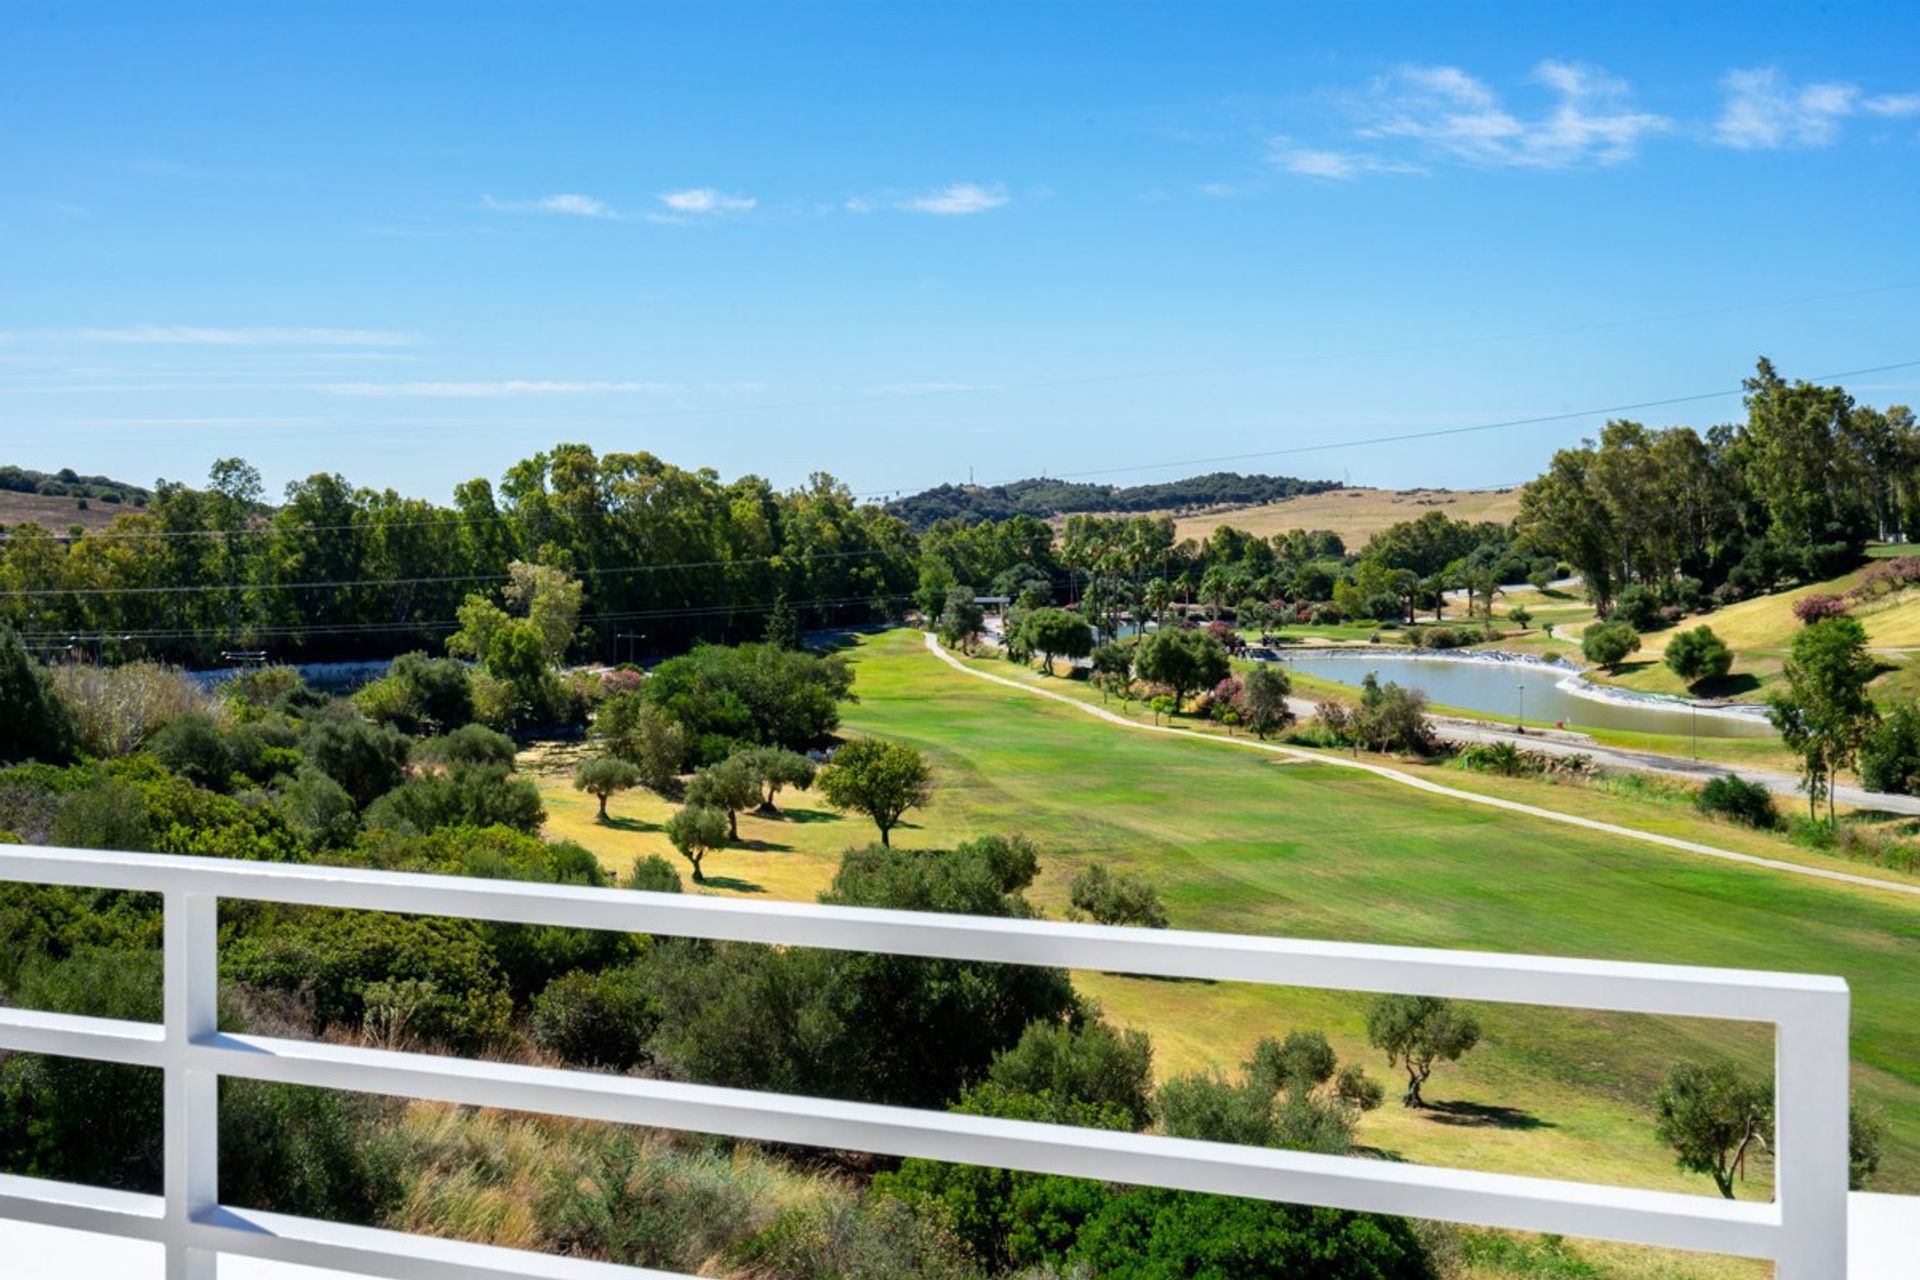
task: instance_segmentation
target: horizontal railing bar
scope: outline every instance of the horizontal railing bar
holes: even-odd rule
[[[0,845],[0,879],[154,892],[170,890],[263,901],[869,952],[1193,978],[1776,1023],[1847,988],[1839,979],[1791,974],[1411,948],[773,902],[334,867]]]
[[[395,1280],[695,1280],[687,1275],[504,1247],[448,1240],[419,1234],[339,1224],[279,1214],[221,1206],[194,1218],[185,1232],[190,1246],[230,1254]]]
[[[1777,1205],[1170,1138],[870,1104],[276,1038],[219,1034],[195,1044],[189,1055],[195,1069],[284,1083],[499,1108],[836,1150],[850,1150],[1239,1196],[1765,1258],[1774,1257],[1780,1228]]]
[[[160,1196],[0,1173],[0,1220],[12,1219],[127,1239],[158,1241],[165,1235],[164,1202]]]
[[[164,1050],[164,1028],[158,1024],[0,1007],[0,1049],[54,1055],[149,1067],[161,1067]]]

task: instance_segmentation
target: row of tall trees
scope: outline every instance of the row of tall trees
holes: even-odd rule
[[[691,640],[756,638],[783,596],[804,625],[867,621],[900,610],[914,583],[914,539],[901,520],[857,501],[843,485],[822,474],[787,492],[751,475],[723,484],[713,472],[683,470],[647,453],[596,454],[583,445],[564,445],[516,463],[497,486],[478,478],[458,485],[451,506],[355,486],[333,473],[289,484],[278,507],[269,508],[258,471],[238,458],[216,463],[203,489],[163,483],[147,507],[92,533],[15,526],[0,541],[0,614],[43,652],[71,646],[104,656],[151,655],[207,662],[224,650],[259,649],[308,659],[384,655],[437,644],[462,624],[455,614],[467,597],[508,581],[509,565],[520,560],[564,571],[582,582],[583,656],[682,647]]]
[[[1689,608],[1710,592],[1722,603],[1769,590],[1785,579],[1825,577],[1848,563],[1868,540],[1905,538],[1920,525],[1920,427],[1907,407],[1876,408],[1858,403],[1841,387],[1788,381],[1764,358],[1746,385],[1746,420],[1697,432],[1688,426],[1656,429],[1625,420],[1609,422],[1597,439],[1555,454],[1548,470],[1524,492],[1518,527],[1528,543],[1575,566],[1593,599],[1605,610],[1630,584],[1643,584]]]

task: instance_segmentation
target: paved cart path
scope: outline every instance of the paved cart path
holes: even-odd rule
[[[1191,738],[1227,747],[1261,751],[1298,760],[1366,772],[1400,785],[1468,803],[1517,813],[1693,854],[1784,873],[1920,897],[1920,885],[1810,866],[1725,849],[1497,797],[1461,790],[1380,764],[1248,738],[1223,737],[1175,726],[1140,723],[1070,696],[970,667],[944,649],[931,632],[923,636],[928,651],[961,673],[1035,696],[1051,699],[1083,713],[1130,730]]]

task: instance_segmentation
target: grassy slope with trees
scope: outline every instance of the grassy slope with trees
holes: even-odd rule
[[[1023,829],[1047,852],[1035,900],[1061,911],[1072,873],[1095,860],[1145,876],[1161,889],[1176,925],[1233,931],[1841,973],[1855,983],[1859,1086],[1892,1120],[1882,1186],[1920,1188],[1920,991],[1913,986],[1915,907],[1871,893],[1705,862],[1412,793],[1340,770],[1279,763],[1218,746],[1133,735],[948,670],[919,652],[917,635],[901,632],[868,642],[854,654],[862,700],[846,712],[849,729],[913,743],[934,760],[941,781],[931,805],[895,834],[903,848],[945,847],[978,830]],[[1699,1181],[1676,1173],[1654,1137],[1644,1100],[1676,1057],[1727,1052],[1752,1065],[1767,1057],[1765,1039],[1743,1029],[1546,1010],[1487,1010],[1488,1041],[1433,1089],[1436,1097],[1506,1109],[1441,1119],[1384,1108],[1362,1122],[1361,1141],[1415,1159],[1700,1189]],[[1234,1064],[1256,1037],[1296,1025],[1325,1026],[1344,1055],[1366,1058],[1358,997],[1193,983],[1171,1000],[1167,984],[1083,974],[1078,980],[1121,1022],[1153,1030],[1161,1073]],[[711,855],[712,888],[807,899],[830,877],[837,851],[865,836],[857,820],[836,820],[813,795],[790,796],[783,821],[741,817],[742,846]],[[594,830],[591,803],[554,778],[546,788],[553,829],[598,848],[612,864],[663,846],[657,828],[668,809],[638,794],[615,804],[616,827]]]

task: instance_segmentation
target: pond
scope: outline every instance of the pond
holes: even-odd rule
[[[1291,669],[1355,687],[1372,671],[1382,681],[1423,689],[1434,703],[1483,713],[1494,720],[1560,721],[1570,728],[1596,728],[1708,737],[1749,738],[1771,736],[1774,731],[1762,713],[1705,708],[1696,711],[1683,701],[1609,691],[1602,697],[1574,692],[1579,678],[1571,668],[1543,663],[1458,656],[1280,650],[1280,659]]]

